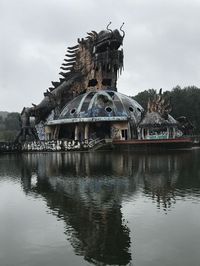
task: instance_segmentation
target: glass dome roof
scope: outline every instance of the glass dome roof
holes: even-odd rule
[[[115,91],[111,90],[103,90],[95,91],[97,90],[92,90],[75,98],[68,103],[66,105],[63,109],[58,119],[59,120],[65,119],[76,120],[82,119],[97,118],[101,118],[108,121],[118,117],[124,117],[128,119],[132,120],[136,123],[140,122],[142,114],[144,110],[136,101],[129,97],[125,95]]]

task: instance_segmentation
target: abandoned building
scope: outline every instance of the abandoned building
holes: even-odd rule
[[[182,133],[179,128],[179,123],[170,115],[169,114],[172,108],[169,100],[163,97],[162,93],[162,89],[160,89],[159,94],[156,94],[153,99],[149,99],[147,109],[147,111],[144,117],[138,126],[138,138],[141,139],[149,140],[158,139],[156,140],[163,139],[174,139],[182,136]]]
[[[21,114],[21,120],[22,124],[21,131],[17,137],[17,141],[22,143],[22,150],[68,150],[91,149],[103,143],[113,148],[131,149],[135,150],[138,145],[146,147],[147,140],[172,140],[182,136],[179,123],[173,117],[169,115],[171,108],[170,102],[164,98],[161,91],[150,99],[145,113],[143,107],[132,98],[118,92],[117,85],[117,80],[123,69],[123,61],[124,59],[122,46],[125,33],[122,29],[123,23],[120,29],[110,30],[110,23],[105,30],[98,32],[92,31],[88,33],[86,38],[78,39],[78,43],[72,47],[68,47],[65,56],[64,61],[61,66],[62,71],[59,74],[63,77],[56,81],[52,81],[53,86],[48,88],[44,94],[43,100],[38,104],[32,104],[32,107],[24,107]],[[186,145],[184,139],[180,145]],[[34,127],[30,121],[35,120]],[[27,141],[33,142],[27,144]],[[174,148],[174,142],[171,147]]]
[[[82,141],[84,140],[103,139],[107,138],[124,140],[137,138],[137,126],[141,119],[143,111],[143,109],[136,101],[129,97],[113,90],[92,90],[79,96],[67,103],[57,119],[49,120],[45,126],[45,139],[72,139]]]
[[[37,141],[38,140],[60,140],[62,139],[80,141],[86,140],[91,141],[97,139],[117,139],[121,140],[136,139],[138,136],[137,127],[143,115],[144,110],[137,102],[130,97],[117,92],[117,80],[123,69],[123,51],[122,46],[125,33],[122,29],[123,23],[120,29],[111,30],[108,24],[106,29],[98,33],[94,31],[89,32],[86,38],[78,39],[78,44],[72,47],[68,47],[62,66],[61,65],[62,72],[58,73],[63,77],[58,81],[52,83],[53,87],[50,87],[44,94],[44,99],[37,105],[33,103],[33,107],[25,107],[21,113],[22,127],[18,140],[23,142],[29,140]],[[35,127],[31,128],[31,118],[35,118]]]
[[[181,132],[178,128],[178,123],[172,116],[168,115],[167,119],[164,119],[160,114],[156,112],[152,112],[150,113],[148,112],[145,116],[144,118],[139,125],[138,130],[138,138],[141,139],[173,139],[181,136]]]

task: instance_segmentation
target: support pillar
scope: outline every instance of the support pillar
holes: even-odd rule
[[[127,139],[130,140],[132,136],[131,137],[131,132],[130,123],[128,121],[128,126],[127,135]]]
[[[56,125],[56,127],[54,129],[53,135],[53,139],[56,139],[57,140],[59,135],[60,127],[60,125]]]
[[[141,131],[141,138],[144,139],[144,128],[142,128]]]
[[[75,140],[78,140],[79,130],[78,125],[75,125]]]
[[[149,130],[149,128],[147,128],[146,137],[146,139],[150,139]]]
[[[88,135],[89,131],[89,124],[85,124],[84,137],[85,140],[88,140],[88,137],[89,133]]]
[[[171,138],[170,137],[170,134],[169,127],[167,127],[167,139]]]
[[[176,134],[176,130],[174,126],[173,128],[173,138],[175,138]]]

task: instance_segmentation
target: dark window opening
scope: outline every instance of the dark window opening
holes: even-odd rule
[[[71,126],[61,125],[59,132],[58,138],[60,139],[64,139],[73,140],[75,137],[75,129],[73,124],[69,125]]]
[[[130,112],[133,112],[134,110],[132,106],[130,106],[129,109]]]
[[[73,114],[75,113],[76,109],[74,109],[76,108],[72,109],[70,113]]]
[[[123,129],[125,130],[121,130],[121,134],[123,139],[127,140],[128,136],[128,134],[127,129]]]
[[[107,86],[111,86],[111,81],[113,80],[109,79],[103,79],[102,84],[102,85]]]
[[[90,81],[89,79],[88,87],[93,87],[97,85],[97,80],[95,79],[91,79]]]
[[[106,107],[105,109],[108,113],[112,112],[112,108],[110,107]]]
[[[141,112],[141,109],[139,108],[136,109],[140,112]]]
[[[114,97],[114,93],[115,92],[111,91],[106,92],[112,97]]]

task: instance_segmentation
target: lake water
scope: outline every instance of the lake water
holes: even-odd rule
[[[39,153],[16,155],[7,154],[0,156],[0,266],[47,266],[110,265],[161,266],[200,266],[200,150],[196,149],[191,151],[173,152],[166,154],[160,154],[96,153]]]

